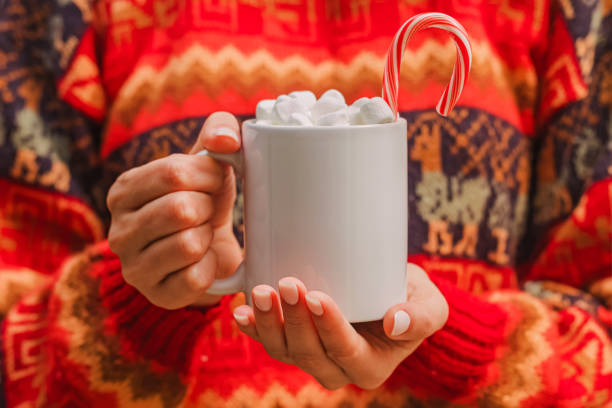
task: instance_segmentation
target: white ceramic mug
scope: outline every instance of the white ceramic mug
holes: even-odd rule
[[[243,123],[242,130],[242,149],[234,154],[222,154],[205,151],[199,153],[230,164],[244,180],[245,225],[245,259],[233,276],[215,282],[207,291],[211,294],[227,294],[245,291],[248,304],[252,304],[251,289],[258,284],[267,284],[275,288],[280,278],[293,275],[303,282],[309,290],[320,290],[330,295],[350,322],[380,320],[389,307],[406,300],[407,224],[407,156],[406,120],[400,119],[394,123],[357,126],[310,127],[258,125],[253,119]]]

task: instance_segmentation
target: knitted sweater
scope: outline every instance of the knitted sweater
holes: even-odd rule
[[[521,407],[603,407],[612,405],[612,347],[609,330],[612,324],[612,120],[612,2],[605,1],[348,0],[0,0],[0,243],[1,389],[7,407],[413,407],[436,406]],[[120,262],[104,240],[109,219],[103,202],[110,185],[122,171],[160,157],[188,150],[207,114],[225,109],[244,118],[252,114],[257,100],[300,89],[340,89],[349,99],[379,95],[385,54],[395,30],[410,16],[424,11],[441,11],[456,17],[468,30],[473,48],[473,70],[458,105],[448,118],[439,117],[433,110],[456,55],[451,39],[435,30],[417,35],[407,47],[400,77],[399,108],[408,122],[409,170],[409,261],[422,265],[450,303],[449,322],[406,359],[380,388],[368,391],[348,386],[332,392],[323,388],[307,373],[269,358],[262,346],[240,333],[230,314],[244,300],[242,295],[224,297],[217,306],[169,311],[154,306],[122,279]],[[235,214],[236,234],[243,236],[240,193]]]

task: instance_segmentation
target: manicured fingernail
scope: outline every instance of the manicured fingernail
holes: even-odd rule
[[[296,284],[290,280],[282,279],[279,282],[279,291],[282,298],[286,303],[290,305],[294,305],[298,303],[299,298],[299,294],[298,289]]]
[[[253,289],[253,299],[256,306],[260,311],[265,312],[271,310],[272,304],[271,294],[268,290],[257,287]]]
[[[233,314],[236,321],[239,325],[244,326],[248,326],[250,322],[248,316],[244,315],[237,314],[235,311]]]
[[[411,320],[409,315],[403,310],[398,310],[394,315],[394,322],[392,331],[391,336],[398,336],[406,332],[410,325]]]
[[[226,127],[220,127],[218,128],[213,130],[212,135],[215,136],[227,136],[239,141],[238,135],[237,134],[233,129]]]
[[[306,298],[307,305],[309,309],[314,315],[318,316],[322,316],[324,312],[320,301],[317,299],[308,294],[304,297]]]

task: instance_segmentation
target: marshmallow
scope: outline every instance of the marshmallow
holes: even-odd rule
[[[276,100],[278,102],[282,101],[286,101],[292,99],[292,98],[287,95],[283,94],[282,94],[278,96]]]
[[[346,105],[343,100],[328,96],[329,97],[321,97],[314,105],[311,110],[311,116],[314,122],[317,122],[320,117],[327,114],[346,108]]]
[[[264,99],[259,102],[256,107],[256,117],[257,121],[266,121],[274,123],[278,121],[278,119],[274,111],[274,106],[277,100],[268,99]]]
[[[287,96],[286,98],[278,98],[274,106],[274,111],[278,117],[281,124],[289,124],[290,119],[292,114],[297,113],[301,113],[307,116],[308,109],[304,106],[296,99]]]
[[[360,113],[363,120],[364,124],[379,124],[393,122],[395,118],[393,113],[391,109],[385,101],[380,97],[374,97],[360,107]]]
[[[347,109],[341,109],[333,112],[327,113],[320,116],[316,122],[316,125],[323,126],[333,126],[346,125],[349,123],[348,120]]]
[[[304,106],[308,109],[312,108],[316,102],[317,99],[313,92],[307,91],[294,91],[289,94],[289,96],[297,100]]]
[[[306,114],[302,113],[292,113],[287,124],[289,125],[296,126],[312,126],[313,124],[309,117]]]
[[[355,107],[354,104],[347,108],[347,111],[348,121],[350,125],[360,125],[364,124],[363,118],[361,114],[360,109],[359,107]]]
[[[370,98],[364,97],[362,97],[353,102],[351,106],[354,107],[359,108],[365,104],[366,103],[370,101]]]
[[[330,89],[322,94],[318,101],[311,91],[295,91],[287,95],[279,95],[276,100],[262,100],[257,104],[256,113],[257,124],[269,125],[311,126],[315,125],[326,126],[379,124],[392,122],[396,119],[392,111],[386,102],[380,97],[369,98],[365,97],[360,98],[347,107],[344,96],[338,91],[334,89]]]
[[[336,99],[340,101],[344,104],[346,105],[346,102],[344,97],[342,93],[335,89],[329,89],[322,94],[320,98],[321,99],[329,97]]]

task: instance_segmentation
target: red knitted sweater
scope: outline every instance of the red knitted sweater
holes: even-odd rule
[[[413,407],[430,406],[531,407],[612,407],[612,344],[610,338],[612,295],[612,3],[580,1],[372,0],[50,0],[0,0],[0,297],[2,374],[0,384],[7,407],[81,407]],[[258,100],[299,89],[339,89],[350,99],[379,94],[385,53],[395,31],[408,17],[423,11],[441,11],[456,17],[469,32],[474,52],[472,73],[458,105],[449,118],[440,118],[433,109],[455,59],[454,45],[443,33],[420,33],[407,47],[400,78],[400,110],[408,122],[409,170],[409,260],[423,266],[451,305],[448,324],[421,345],[379,389],[365,391],[352,386],[329,392],[304,372],[269,358],[262,346],[240,333],[232,318],[232,309],[243,302],[243,296],[226,296],[216,307],[168,311],[155,307],[122,279],[120,262],[104,240],[108,216],[103,204],[110,184],[122,171],[168,154],[188,150],[207,114],[222,109],[244,117],[251,115]],[[243,236],[239,194],[235,233]]]

